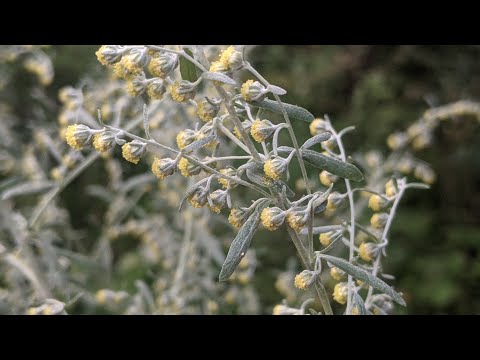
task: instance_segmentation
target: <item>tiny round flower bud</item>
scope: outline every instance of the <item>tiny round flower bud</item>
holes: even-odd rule
[[[51,169],[50,174],[51,178],[54,180],[59,181],[63,179],[65,172],[61,167],[55,167]]]
[[[188,197],[188,200],[191,206],[197,208],[201,208],[207,204],[208,199],[207,201],[208,191],[204,188],[206,187],[197,187],[199,188],[195,189],[194,193]]]
[[[336,235],[335,231],[329,231],[325,233],[321,233],[319,237],[319,240],[322,245],[326,247],[326,246],[330,245],[336,236]]]
[[[241,95],[244,100],[248,102],[254,101],[257,100],[263,100],[263,99],[266,95],[265,89],[266,91],[266,89],[260,82],[252,80],[247,80],[246,82],[242,84],[241,91]]]
[[[334,288],[333,297],[334,300],[340,304],[344,305],[347,301],[348,293],[348,286],[346,282],[341,282],[337,284],[336,284]]]
[[[171,96],[173,100],[180,103],[185,102],[194,98],[196,93],[195,91],[195,87],[191,85],[191,83],[187,81],[183,80],[179,82],[177,80],[169,89]]]
[[[115,142],[115,133],[107,130],[100,133],[95,134],[93,137],[93,145],[94,147],[98,152],[102,153],[107,151],[114,146]]]
[[[343,204],[344,200],[344,196],[337,192],[332,192],[328,197],[326,209],[326,213],[327,215],[331,215]]]
[[[199,103],[198,102],[196,114],[202,121],[207,122],[211,121],[217,115],[220,108],[219,106],[214,105],[208,101],[204,100]]]
[[[138,140],[133,140],[133,141],[125,143],[122,147],[122,156],[128,161],[134,164],[138,164],[139,161],[141,157],[145,154],[146,150],[146,143],[143,142]]]
[[[229,69],[236,70],[243,66],[243,57],[241,53],[241,52],[234,50],[236,49],[232,46],[231,46],[224,50],[223,50],[220,56],[219,62],[221,63],[224,68]]]
[[[426,130],[424,124],[420,123],[417,122],[409,126],[408,130],[407,128],[407,133],[410,138],[412,139],[422,134]]]
[[[307,219],[304,211],[292,211],[287,214],[286,219],[290,227],[296,231],[298,231],[304,227],[307,221]]]
[[[403,158],[405,159],[401,159],[397,165],[397,170],[406,175],[410,174],[413,169],[414,165],[413,161],[412,160],[408,158]]]
[[[167,158],[158,159],[156,156],[152,164],[152,171],[155,176],[159,179],[162,180],[171,175],[175,172],[177,167],[176,163],[173,159]]]
[[[270,121],[266,120],[262,120],[256,119],[251,125],[250,133],[254,140],[260,143],[264,141],[271,136],[274,132],[276,128]]]
[[[395,132],[397,133],[390,134],[387,138],[387,143],[388,147],[392,150],[397,150],[405,146],[408,142],[408,137],[405,133],[401,132]]]
[[[370,208],[374,211],[377,212],[382,210],[388,203],[389,202],[382,197],[376,194],[372,194],[369,199],[368,206]]]
[[[147,95],[152,99],[157,100],[161,100],[166,92],[166,88],[163,81],[158,79],[154,79],[153,81],[149,81],[146,88],[147,90]]]
[[[99,50],[95,53],[99,62],[103,65],[107,66],[108,65],[112,65],[119,61],[121,58],[122,54],[121,49],[122,51],[122,47],[117,45],[102,45]]]
[[[66,140],[69,146],[77,150],[81,150],[84,146],[89,145],[92,137],[92,133],[90,128],[88,126],[79,124],[75,124],[67,127],[66,134]]]
[[[354,306],[351,311],[351,315],[359,315],[359,310],[357,306]]]
[[[379,167],[382,161],[382,155],[377,151],[370,151],[366,154],[365,159],[367,163],[367,165],[371,168]]]
[[[126,89],[128,94],[133,97],[136,97],[140,95],[145,91],[146,87],[146,83],[144,73],[143,75],[143,71],[141,74],[133,76],[127,81]]]
[[[178,65],[178,57],[176,54],[163,52],[164,53],[156,52],[152,57],[148,66],[149,71],[153,76],[162,78],[163,79],[167,77]]]
[[[185,177],[193,176],[194,175],[198,175],[201,171],[201,170],[200,166],[198,166],[189,162],[186,158],[181,158],[178,164],[178,170],[179,168],[181,174]]]
[[[276,156],[274,156],[266,161],[264,165],[264,173],[270,178],[275,180],[279,180],[281,177],[286,171],[288,167],[288,162],[284,159],[280,157]]]
[[[286,307],[285,305],[282,305],[278,304],[280,305],[275,305],[272,312],[272,315],[283,315],[281,314],[285,313]]]
[[[330,274],[333,279],[339,281],[343,279],[345,275],[345,271],[342,270],[336,267],[332,267],[330,270]]]
[[[113,72],[116,77],[127,80],[131,78],[136,75],[140,75],[142,72],[142,68],[140,67],[135,66],[131,65],[133,64],[131,60],[129,60],[128,56],[123,56],[121,60],[113,65]]]
[[[371,217],[370,222],[373,227],[377,229],[383,229],[386,224],[388,218],[388,214],[386,213],[376,213]]]
[[[59,91],[58,96],[59,99],[64,105],[67,109],[74,109],[78,107],[81,103],[83,97],[81,91],[70,86],[66,86],[68,87],[64,87]]]
[[[332,151],[333,150],[334,150],[337,145],[337,141],[333,138],[330,139],[322,143],[323,147],[328,149]]]
[[[98,304],[103,305],[110,301],[112,298],[113,300],[113,293],[111,290],[105,289],[100,289],[102,290],[98,290],[95,295],[95,298]]]
[[[414,176],[423,182],[430,185],[434,183],[436,180],[436,176],[433,170],[429,167],[423,164],[418,164],[415,169],[414,174]]]
[[[373,243],[365,243],[365,242],[360,245],[359,250],[359,255],[361,259],[367,262],[371,262],[375,257],[378,252],[378,250],[377,246]]]
[[[313,275],[312,271],[308,270],[303,270],[301,273],[296,275],[294,281],[294,286],[302,290],[305,290],[311,285],[310,281],[311,281]]]
[[[328,127],[328,124],[324,119],[318,118],[316,119],[315,119],[311,122],[309,127],[310,133],[313,136],[315,136],[327,131]]]
[[[261,221],[263,225],[266,229],[270,231],[274,231],[278,229],[282,225],[284,221],[286,216],[286,212],[277,207],[268,207],[262,210],[261,217]]]
[[[319,175],[320,181],[324,186],[328,187],[333,183],[338,180],[338,176],[332,174],[325,170],[322,170]]]
[[[182,150],[183,149],[195,141],[198,140],[197,136],[197,132],[194,132],[196,131],[190,129],[186,129],[179,132],[176,137],[176,140],[178,148]]]
[[[250,214],[251,213],[245,210],[246,209],[238,208],[233,208],[230,213],[228,219],[229,223],[234,227],[238,229],[244,224]]]
[[[390,198],[395,196],[397,193],[397,188],[395,183],[393,179],[390,179],[385,185],[385,192],[386,196]]]
[[[208,205],[209,209],[214,212],[218,214],[224,208],[226,204],[227,192],[226,190],[222,190],[218,189],[220,190],[216,190],[210,194],[210,197],[212,201],[213,205],[213,206]]]
[[[248,133],[250,131],[252,124],[249,120],[246,120],[242,122],[242,126],[244,130]],[[233,130],[234,135],[239,139],[243,138],[242,137],[240,132],[238,128],[235,126]]]
[[[62,160],[62,164],[66,167],[70,169],[74,167],[76,163],[76,159],[72,156],[68,154],[67,154],[63,156]]]
[[[430,134],[428,133],[423,133],[414,138],[414,139],[412,143],[412,146],[414,150],[419,151],[424,149],[429,146],[432,142],[432,138]]]
[[[222,186],[224,189],[235,187],[239,184],[233,183],[231,181],[224,178],[220,178],[220,176],[217,180]],[[233,177],[236,176],[236,170],[231,168],[227,168],[219,170],[219,172],[225,175]]]

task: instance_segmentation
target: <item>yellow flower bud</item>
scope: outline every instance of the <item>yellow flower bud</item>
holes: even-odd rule
[[[266,161],[264,165],[264,173],[270,178],[275,180],[279,180],[281,177],[286,171],[288,167],[288,164],[286,160],[280,157],[276,156],[274,156]]]
[[[385,185],[385,192],[386,196],[390,198],[395,196],[397,193],[397,188],[395,183],[393,179],[390,179]]]
[[[333,183],[338,180],[338,176],[332,174],[325,170],[322,170],[319,175],[320,181],[324,186],[328,187]]]
[[[313,275],[312,271],[308,270],[303,270],[301,273],[296,275],[294,281],[294,286],[302,290],[306,290],[311,284],[308,283],[311,281]]]
[[[114,146],[115,142],[115,135],[116,134],[111,131],[103,131],[103,132],[95,134],[93,137],[93,145],[96,150],[101,153],[105,152],[112,148]]]
[[[367,262],[371,262],[374,258],[376,255],[378,251],[377,246],[373,243],[365,243],[365,242],[360,245],[359,250],[359,254],[360,258]]]
[[[388,201],[386,200],[382,197],[376,194],[374,194],[370,196],[368,204],[368,207],[377,212],[380,211],[387,205]]]
[[[133,141],[126,143],[122,146],[122,155],[124,159],[134,164],[138,164],[139,161],[141,157],[145,154],[146,150],[146,143],[137,140],[133,140]]]
[[[348,284],[345,282],[339,282],[341,283],[336,284],[334,288],[333,297],[334,300],[340,304],[344,305],[347,301],[348,293]]]
[[[231,225],[237,229],[238,229],[244,224],[248,217],[250,213],[245,210],[241,208],[233,208],[230,213],[228,220]],[[245,259],[244,257],[241,262]]]
[[[323,119],[319,118],[316,118],[311,122],[309,126],[310,134],[313,136],[315,136],[327,131],[328,127],[328,123]]]
[[[383,229],[388,219],[388,214],[386,213],[376,213],[371,217],[370,222],[373,227],[377,229]]]
[[[201,172],[201,168],[195,164],[191,164],[186,158],[183,158],[179,161],[178,165],[178,169],[179,169],[181,174],[185,177],[187,177],[199,174]]]
[[[339,281],[343,279],[345,275],[345,272],[342,270],[336,267],[332,267],[330,270],[330,274],[333,279]]]
[[[262,210],[261,217],[261,221],[263,225],[266,229],[270,231],[274,231],[278,229],[282,225],[284,221],[286,216],[286,212],[277,207],[268,207]]]
[[[164,158],[160,159],[156,157],[155,157],[151,168],[153,173],[158,179],[162,180],[171,175],[176,171],[176,165],[175,161],[169,158]]]
[[[91,141],[92,135],[91,129],[87,126],[83,125],[75,124],[67,127],[66,134],[66,140],[69,146],[77,150],[81,150],[84,146],[89,145]]]
[[[183,149],[198,139],[197,132],[194,132],[196,131],[189,129],[188,129],[180,131],[177,135],[176,138],[177,145],[179,149]]]
[[[219,106],[212,105],[209,101],[205,100],[199,103],[198,102],[196,114],[202,121],[207,122],[212,121],[213,119],[217,114],[219,110]]]
[[[254,139],[256,141],[260,143],[264,141],[270,137],[274,132],[276,128],[275,127],[270,121],[266,120],[261,120],[257,119],[252,123],[250,131],[251,135]]]
[[[247,80],[246,82],[242,84],[241,91],[241,95],[244,100],[248,102],[254,101],[257,100],[262,100],[265,96],[266,95],[265,91],[265,87],[257,81],[251,80]]]

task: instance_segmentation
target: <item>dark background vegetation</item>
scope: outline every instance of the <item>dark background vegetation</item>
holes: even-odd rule
[[[318,117],[328,113],[337,128],[355,124],[357,130],[348,136],[347,151],[378,149],[387,154],[386,136],[396,130],[403,130],[431,106],[441,105],[463,99],[480,100],[480,46],[415,46],[345,45],[341,46],[258,46],[250,53],[250,60],[263,75],[273,83],[288,89],[285,101],[305,107]],[[480,135],[479,124],[468,120],[454,120],[437,128],[433,146],[416,155],[431,163],[437,174],[437,181],[430,191],[410,192],[402,203],[391,233],[391,244],[386,263],[386,272],[396,275],[395,287],[404,292],[409,304],[408,308],[400,311],[412,314],[467,314],[480,312],[480,155]],[[87,72],[101,74],[106,72],[96,62],[94,53],[99,46],[54,46],[49,52],[54,55],[55,81],[48,89],[53,99],[60,87],[78,83]],[[281,296],[274,287],[275,273],[265,269],[280,267],[295,249],[279,232],[268,235],[269,251],[258,251],[260,265],[255,278],[255,284],[265,308],[278,302]],[[295,129],[301,138],[308,137],[308,128],[302,124]]]

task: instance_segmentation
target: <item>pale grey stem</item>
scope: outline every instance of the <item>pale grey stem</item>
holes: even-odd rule
[[[380,243],[386,241],[386,239],[396,213],[397,208],[404,193],[405,189],[405,184],[402,183],[399,187],[398,193],[395,198],[395,200],[389,213],[387,221],[381,237]],[[378,272],[380,264],[381,256],[383,255],[379,252],[375,260],[372,272],[373,275],[376,276]],[[371,300],[373,293],[373,289],[370,285],[365,303],[368,304]]]
[[[349,201],[350,213],[350,221],[349,232],[350,236],[349,247],[349,262],[351,263],[353,259],[354,255],[354,251],[355,227],[355,205],[351,185],[349,179],[344,179],[347,191]],[[336,139],[342,161],[346,162],[346,156],[342,140],[331,124],[330,123],[331,132],[335,139]],[[353,283],[353,279],[350,274],[348,277],[348,292],[346,313],[347,315],[351,314],[352,302],[352,296],[353,294],[352,289]]]
[[[250,150],[237,138],[236,138],[234,134],[233,134],[225,127],[221,124],[218,124],[219,129],[229,138],[237,145],[247,153],[250,154]]]

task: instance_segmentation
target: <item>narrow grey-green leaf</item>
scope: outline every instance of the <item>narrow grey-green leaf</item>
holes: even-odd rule
[[[198,79],[197,72],[195,65],[188,60],[186,59],[182,56],[180,56],[180,62],[179,60],[180,68],[180,72],[183,80],[188,80],[186,81],[194,82]],[[191,51],[187,49],[183,49],[188,55],[193,56]]]
[[[215,135],[209,135],[207,136],[202,138],[192,143],[184,148],[183,151],[185,153],[189,153],[198,149],[204,146],[209,143],[215,139]]]
[[[290,119],[295,120],[301,120],[306,122],[310,122],[314,120],[314,116],[307,110],[298,106],[286,103],[283,103],[283,106],[287,113]],[[263,99],[265,100],[251,102],[251,104],[257,107],[281,114],[283,114],[279,103],[268,99]]]
[[[329,132],[324,132],[324,133],[317,135],[307,140],[301,147],[301,149],[307,149],[321,142],[323,142],[330,139],[331,135],[331,133]]]
[[[250,245],[254,235],[257,230],[259,225],[261,212],[267,203],[265,203],[257,207],[240,229],[237,235],[231,245],[219,276],[219,281],[226,281],[232,274],[246,253]]]
[[[357,167],[353,165],[319,153],[315,151],[304,149],[302,152],[302,158],[309,163],[314,166],[320,169],[325,170],[333,174],[343,178],[355,181],[360,181],[363,179],[363,175]]]
[[[288,92],[286,90],[278,86],[272,85],[270,85],[269,89],[273,94],[280,95],[284,95]]]
[[[226,84],[235,85],[236,83],[233,79],[222,73],[218,72],[204,72],[202,75],[203,78],[209,80],[215,81],[219,81]]]
[[[373,275],[369,272],[365,270],[346,261],[346,260],[328,255],[320,254],[320,256],[329,262],[333,265],[339,268],[359,280],[363,281],[374,288],[392,297],[392,299],[402,306],[406,306],[406,304],[402,297],[387,284],[382,280]]]

